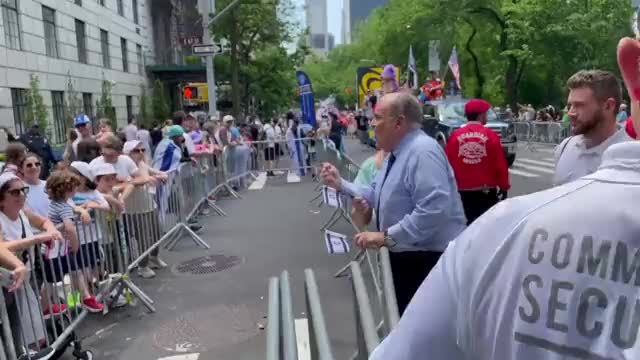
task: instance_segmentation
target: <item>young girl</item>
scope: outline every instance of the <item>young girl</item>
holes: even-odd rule
[[[161,232],[156,203],[153,198],[156,192],[155,184],[159,182],[165,182],[168,176],[163,172],[153,169],[145,163],[145,149],[144,144],[136,140],[125,142],[123,150],[124,154],[129,155],[136,164],[142,177],[146,180],[146,184],[136,186],[126,201],[126,207],[125,222],[130,236],[132,235],[137,241],[140,252],[144,252],[154,244],[161,238]],[[164,268],[168,265],[158,257],[160,247],[156,247],[151,253],[149,257],[143,259],[139,264],[138,273],[142,278],[150,278],[155,276],[155,272],[151,268],[160,269]]]
[[[45,278],[48,283],[55,283],[61,281],[68,272],[78,270],[78,265],[76,261],[80,248],[80,244],[74,222],[74,208],[69,202],[75,194],[76,190],[81,184],[80,179],[68,171],[56,171],[47,179],[46,189],[50,199],[49,212],[49,218],[56,226],[62,224],[64,236],[67,241],[63,241],[52,247],[46,249],[44,258]],[[80,281],[77,276],[73,276],[77,288],[80,292],[82,297],[82,306],[90,312],[97,313],[103,311],[103,307],[89,291],[86,281]],[[92,221],[87,211],[80,211],[84,223]],[[71,254],[67,251],[71,248]]]

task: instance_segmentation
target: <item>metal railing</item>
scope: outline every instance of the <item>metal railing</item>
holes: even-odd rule
[[[561,123],[555,122],[513,122],[517,139],[522,142],[524,142],[528,150],[536,151],[536,145],[555,145],[559,144],[570,135],[570,128],[564,128]]]

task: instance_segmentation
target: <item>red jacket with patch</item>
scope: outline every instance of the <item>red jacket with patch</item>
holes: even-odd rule
[[[499,136],[493,131],[476,122],[469,122],[466,126],[454,131],[450,137],[446,149],[446,154],[455,174],[458,190],[463,191],[481,190],[485,187],[492,188],[498,187],[505,191],[510,189],[508,167]]]

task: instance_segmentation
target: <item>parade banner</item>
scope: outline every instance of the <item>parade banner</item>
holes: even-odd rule
[[[296,73],[299,89],[300,103],[302,115],[302,122],[309,124],[314,128],[316,127],[316,122],[314,98],[310,79],[305,72],[299,71]]]
[[[358,98],[358,104],[359,108],[363,108],[366,95],[369,90],[374,94],[376,89],[382,89],[381,75],[383,71],[383,67],[359,67],[357,70]],[[396,66],[396,73],[398,84],[400,83],[400,69]]]

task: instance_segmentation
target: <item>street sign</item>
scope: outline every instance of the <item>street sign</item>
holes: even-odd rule
[[[215,44],[203,45],[194,45],[192,48],[194,56],[195,55],[205,56],[218,54],[221,53],[227,49],[224,49],[222,45],[218,43],[213,43]]]

